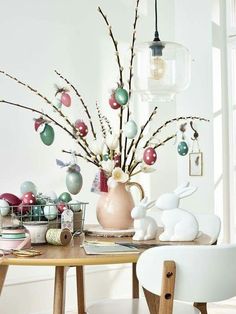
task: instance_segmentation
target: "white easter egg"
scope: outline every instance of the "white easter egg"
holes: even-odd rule
[[[68,203],[73,211],[79,211],[81,208],[80,202],[77,200],[73,200],[73,199]]]
[[[58,214],[58,210],[54,203],[50,203],[46,205],[43,210],[44,210],[44,215],[48,220],[52,220],[56,218]]]
[[[7,216],[9,214],[10,210],[10,206],[5,200],[1,199],[0,202],[0,212],[1,216]]]
[[[125,125],[124,129],[124,133],[127,138],[132,139],[137,135],[138,129],[136,122],[133,120],[129,120]]]
[[[46,192],[44,195],[44,197],[49,198],[52,202],[53,200],[53,202],[57,200],[57,194],[53,191],[48,191],[50,192]]]

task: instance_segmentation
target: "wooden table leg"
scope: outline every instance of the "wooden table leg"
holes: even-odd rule
[[[196,303],[195,301],[194,306],[195,307],[200,310],[201,313],[203,314],[207,314],[207,303]]]
[[[133,299],[135,299],[139,298],[139,283],[136,272],[136,263],[132,263],[132,295]]]
[[[0,296],[2,291],[2,290],[5,280],[8,268],[8,266],[2,265],[0,267]]]
[[[76,272],[77,290],[77,298],[78,310],[78,314],[86,314],[85,309],[85,297],[84,280],[84,275],[83,266],[76,266]]]
[[[54,299],[53,314],[64,314],[65,312],[65,301],[66,281],[66,268],[63,266],[56,266],[55,269],[55,274],[54,293]]]

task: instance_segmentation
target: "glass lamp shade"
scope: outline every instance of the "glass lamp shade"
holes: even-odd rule
[[[188,49],[178,43],[170,42],[155,41],[153,42],[148,42],[137,46],[136,72],[136,90],[141,93],[144,99],[150,101],[154,100],[163,102],[171,101],[177,93],[186,89],[190,83],[191,71],[191,57]]]

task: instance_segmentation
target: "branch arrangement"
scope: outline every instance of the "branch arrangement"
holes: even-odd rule
[[[64,124],[60,123],[53,117],[43,112],[31,107],[5,100],[0,100],[1,103],[37,113],[39,116],[37,123],[45,125],[51,123],[65,131],[78,145],[80,150],[75,155],[103,170],[109,178],[117,165],[130,177],[141,172],[146,172],[147,168],[153,165],[156,160],[156,150],[177,136],[177,132],[162,139],[157,138],[165,128],[172,124],[183,120],[190,122],[195,120],[202,121],[209,121],[204,118],[192,116],[174,118],[167,121],[162,125],[156,127],[152,134],[145,134],[157,114],[157,105],[153,110],[143,125],[139,128],[134,120],[130,120],[130,99],[132,95],[133,66],[135,55],[135,46],[138,17],[138,12],[140,0],[136,0],[133,28],[130,52],[130,63],[128,73],[129,77],[127,81],[127,91],[125,88],[123,68],[117,41],[107,17],[99,6],[98,9],[108,29],[112,42],[114,46],[119,75],[119,80],[117,83],[117,89],[113,91],[109,103],[111,108],[119,111],[119,131],[116,135],[113,123],[102,112],[97,102],[96,105],[96,113],[97,121],[101,131],[97,132],[95,122],[86,103],[77,88],[64,76],[59,71],[55,70],[56,75],[67,85],[58,90],[54,101],[50,100],[36,89],[4,71],[0,69],[0,74],[4,75],[29,90],[49,105],[63,120]],[[62,105],[69,107],[71,104],[70,92],[73,92],[81,105],[86,117],[86,122],[81,119],[73,122],[64,114]],[[62,149],[65,154],[73,154],[70,150]],[[141,151],[141,158],[137,156],[137,151]],[[122,115],[126,109],[126,118]],[[43,134],[43,128],[39,128]],[[154,140],[160,141],[154,144]],[[156,120],[154,126],[158,125]],[[144,137],[148,138],[143,142]],[[102,137],[98,137],[100,132]]]

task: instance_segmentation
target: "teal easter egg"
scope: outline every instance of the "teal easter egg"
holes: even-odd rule
[[[42,198],[36,198],[36,204],[38,205],[45,206],[46,204],[46,200]]]
[[[120,104],[122,106],[126,105],[128,101],[128,92],[123,88],[120,87],[115,90],[115,99],[119,105]]]
[[[72,200],[72,199],[71,195],[67,192],[63,192],[59,197],[58,199],[63,202],[67,203]]]
[[[137,135],[138,129],[136,122],[133,120],[129,120],[125,125],[124,132],[125,136],[130,139],[132,139]]]
[[[32,182],[30,181],[26,181],[22,183],[20,187],[20,192],[21,190],[22,195],[28,192],[32,192],[35,195],[37,195],[37,189],[36,185]]]
[[[178,153],[180,156],[184,156],[187,155],[189,149],[187,143],[185,141],[181,141],[178,145],[177,149]]]
[[[31,211],[31,216],[33,221],[39,221],[43,220],[44,216],[44,212],[42,206],[38,205],[33,205]]]
[[[82,187],[83,183],[83,179],[81,174],[79,173],[81,172],[73,171],[68,171],[66,178],[66,185],[68,190],[71,194],[75,195],[79,193]],[[68,201],[69,202],[71,199]]]
[[[103,160],[106,161],[109,159],[109,154],[104,154],[103,156]]]
[[[54,130],[50,125],[46,124],[45,124],[45,126],[44,130],[40,133],[40,137],[42,141],[45,145],[49,146],[53,143],[55,134],[54,131]]]

